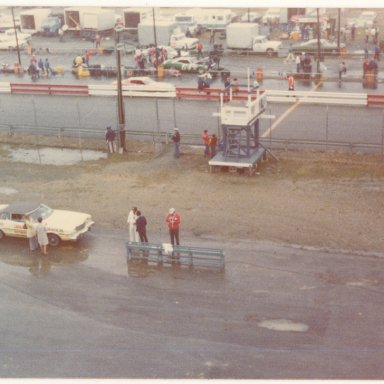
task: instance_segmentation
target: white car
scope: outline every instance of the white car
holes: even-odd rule
[[[21,50],[27,42],[27,40],[18,38],[18,40],[16,43],[16,39],[15,37],[11,37],[3,36],[3,34],[0,34],[0,50],[16,50],[18,45]]]
[[[122,80],[123,90],[132,91],[156,92],[175,92],[176,88],[174,84],[169,83],[165,82],[158,82],[154,80],[149,77],[141,76],[143,77],[131,77]],[[111,84],[117,85],[117,81],[115,81]]]
[[[12,237],[26,238],[27,231],[25,224],[25,217],[27,214],[36,225],[39,217],[43,219],[42,223],[45,225],[50,245],[57,246],[62,241],[76,241],[85,233],[90,230],[94,222],[89,214],[64,210],[56,210],[40,203],[19,202],[15,203],[0,205],[0,240],[5,236]]]
[[[2,37],[12,39],[16,39],[16,34],[14,29],[8,29],[3,32],[0,33],[0,37]],[[32,35],[28,33],[23,33],[19,31],[17,31],[17,37],[19,41],[19,42],[25,40],[25,41],[29,41],[32,37]]]
[[[269,40],[264,36],[261,35],[259,36],[254,37],[252,44],[252,48],[253,52],[258,53],[265,53],[269,56],[272,56],[277,54],[280,49],[281,49],[282,45],[281,41],[277,41]]]

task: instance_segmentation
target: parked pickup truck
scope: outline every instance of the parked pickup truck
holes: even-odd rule
[[[269,56],[271,56],[276,55],[281,48],[282,44],[280,41],[278,41],[268,40],[266,36],[260,35],[254,37],[252,43],[252,51],[256,53],[265,53]]]

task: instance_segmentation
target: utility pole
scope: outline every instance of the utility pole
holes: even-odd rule
[[[18,59],[19,69],[21,70],[22,65],[21,64],[20,50],[19,47],[17,31],[15,20],[14,11],[14,7],[11,7],[12,17],[13,23],[15,34],[16,43],[17,49]]]
[[[119,24],[115,26],[115,46],[116,54],[117,76],[117,99],[118,117],[119,125],[120,145],[124,152],[128,150],[126,148],[125,119],[125,112],[123,96],[122,87],[121,62],[121,53],[122,45],[120,42],[120,34],[123,30],[123,27]]]
[[[320,73],[320,59],[321,55],[320,34],[320,23],[319,8],[315,9],[317,10],[317,58],[318,56],[317,64],[317,74],[319,77]]]
[[[158,57],[157,39],[156,29],[155,16],[155,8],[152,8],[153,24],[154,41],[155,45],[155,66],[156,74],[157,76],[158,63],[159,55]]]
[[[337,46],[339,52],[340,50],[340,38],[341,24],[340,26],[341,20],[341,10],[342,9],[338,8],[338,18],[337,27],[338,25],[337,30]]]

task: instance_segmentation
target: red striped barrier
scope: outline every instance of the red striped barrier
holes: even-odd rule
[[[220,100],[220,95],[223,94],[224,100],[229,100],[230,96],[230,91],[228,90],[213,88],[204,88],[202,89],[194,88],[176,87],[176,98],[194,99],[215,100]],[[248,90],[240,90],[236,91],[237,92],[232,91],[232,100],[248,100]],[[251,98],[257,98],[257,92],[255,91],[250,91]]]
[[[384,95],[378,94],[368,94],[367,97],[367,106],[384,106]]]
[[[32,83],[10,83],[11,89],[11,93],[21,93],[44,94],[53,95],[57,94],[62,95],[87,95],[89,94],[87,85],[72,85],[54,84]]]

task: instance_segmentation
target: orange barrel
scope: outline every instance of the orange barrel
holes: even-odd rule
[[[17,63],[15,64],[14,65],[14,73],[17,74],[21,74],[23,73],[23,69],[21,65]]]
[[[262,82],[263,80],[263,69],[261,68],[257,68],[256,71],[256,79],[258,82]]]
[[[164,76],[164,67],[160,65],[160,67],[159,65],[157,71],[157,75],[159,78],[163,78]]]

